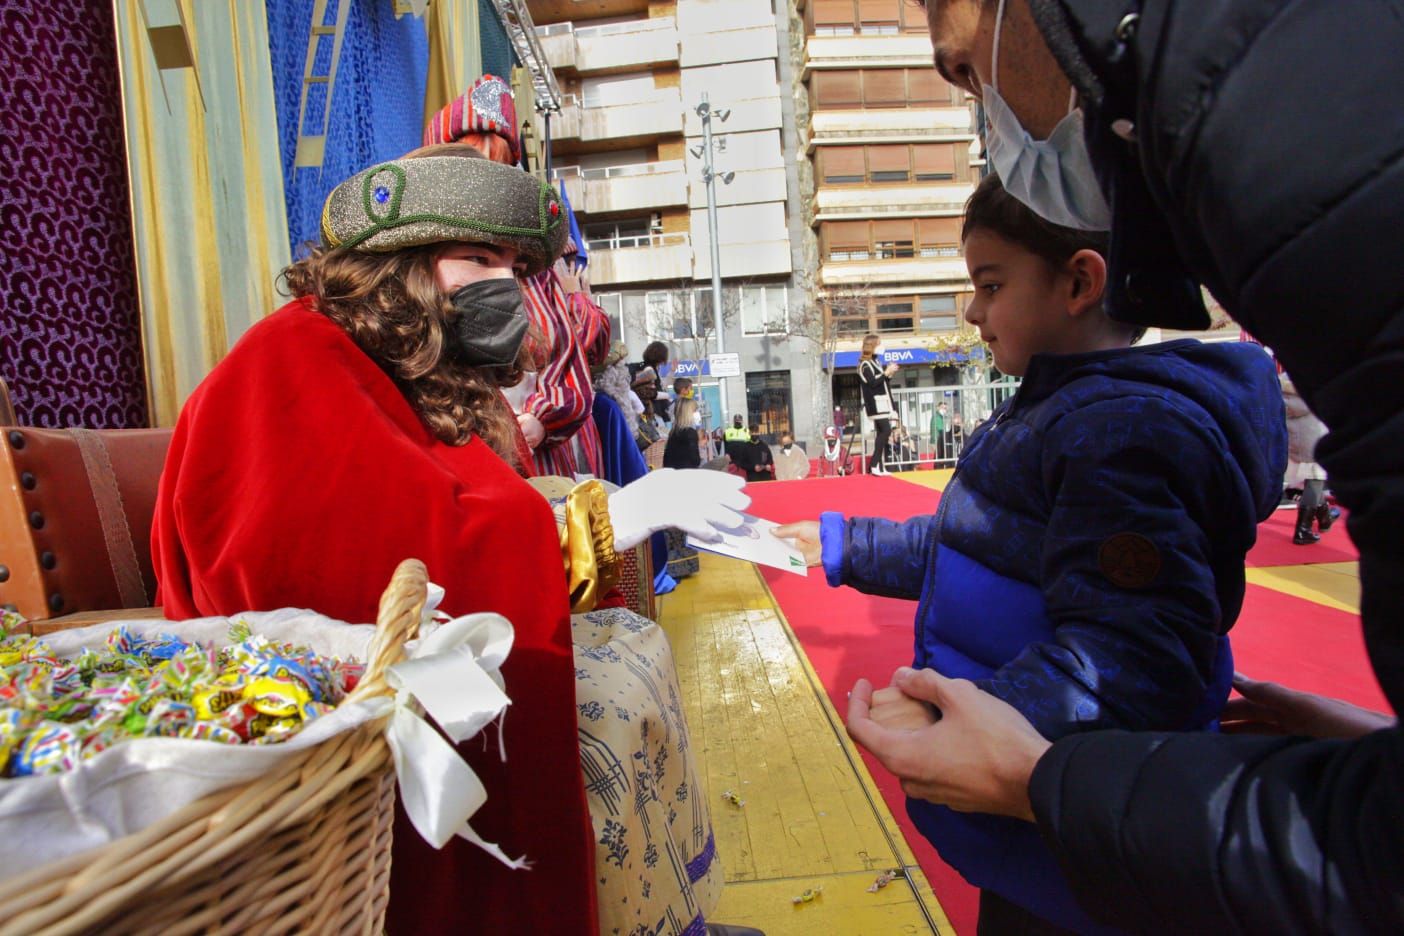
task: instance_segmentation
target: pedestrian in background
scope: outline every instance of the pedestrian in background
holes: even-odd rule
[[[890,379],[899,369],[895,363],[883,367],[881,360],[883,349],[880,336],[870,333],[864,338],[859,367],[859,375],[864,408],[867,415],[873,422],[876,432],[873,453],[869,463],[869,472],[876,475],[886,475],[885,460],[889,438],[892,431],[892,408],[890,394]]]
[[[1293,543],[1297,545],[1310,545],[1320,541],[1320,534],[1328,531],[1337,516],[1325,499],[1326,472],[1315,460],[1316,445],[1326,433],[1326,427],[1311,411],[1296,390],[1291,378],[1284,372],[1280,376],[1284,402],[1289,443],[1289,459],[1285,482],[1288,488],[1301,486],[1302,492],[1298,505],[1298,517],[1293,536]],[[1320,532],[1313,531],[1314,524]]]

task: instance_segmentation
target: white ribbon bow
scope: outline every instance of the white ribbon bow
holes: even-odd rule
[[[421,640],[407,646],[410,658],[388,668],[385,679],[397,692],[387,731],[405,811],[422,838],[441,849],[455,834],[475,844],[514,870],[530,867],[525,858],[510,859],[498,845],[482,840],[467,822],[487,800],[487,792],[473,770],[412,705],[416,700],[455,743],[472,737],[504,712],[510,701],[499,669],[511,650],[515,632],[511,623],[499,614],[480,613],[445,621],[429,632],[430,619],[447,617],[433,614],[444,591],[431,583]]]

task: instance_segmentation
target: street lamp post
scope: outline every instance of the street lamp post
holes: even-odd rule
[[[711,123],[713,113],[707,93],[703,92],[696,112],[702,120],[703,140],[700,154],[694,149],[694,155],[700,155],[703,160],[703,178],[706,186],[714,326],[717,334],[717,353],[725,351],[725,323],[723,313],[717,211],[715,188],[716,175],[713,165],[713,141]],[[726,425],[729,414],[727,399],[727,377],[719,380],[720,405],[723,412],[719,416],[719,425]],[[724,123],[729,116],[729,110],[724,109],[716,112],[717,117]],[[735,173],[724,173],[721,178],[724,184],[730,184]]]

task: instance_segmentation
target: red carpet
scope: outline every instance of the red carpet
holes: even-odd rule
[[[1296,509],[1276,510],[1269,519],[1259,526],[1258,541],[1248,554],[1246,564],[1252,567],[1261,567],[1358,561],[1358,554],[1346,530],[1344,513],[1318,543],[1306,546],[1298,546],[1292,543],[1297,515]]]
[[[1233,632],[1237,668],[1255,678],[1279,681],[1301,689],[1328,693],[1375,709],[1387,708],[1368,664],[1357,617],[1266,588],[1250,585],[1241,617]],[[867,596],[850,589],[830,589],[819,569],[802,578],[777,570],[761,570],[839,713],[846,712],[846,693],[860,676],[884,686],[894,669],[912,660],[915,603]],[[836,510],[851,515],[877,515],[898,520],[935,511],[939,493],[893,478],[858,476],[849,478],[749,484],[753,514],[780,522],[816,519],[821,510]],[[904,796],[896,779],[865,753],[865,761],[953,925],[962,936],[976,933],[977,892],[943,862],[907,819]],[[1288,511],[1280,511],[1261,528],[1256,565],[1346,561],[1357,558],[1341,524],[1332,529],[1316,547],[1293,547]],[[1285,524],[1285,549],[1277,543]]]

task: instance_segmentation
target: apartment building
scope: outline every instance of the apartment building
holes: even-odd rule
[[[669,375],[695,379],[712,428],[740,412],[772,436],[786,430],[811,440],[821,431],[817,397],[821,353],[804,326],[809,305],[807,279],[797,278],[805,223],[793,163],[796,138],[789,56],[781,61],[781,42],[788,48],[787,15],[778,18],[768,0],[527,0],[539,43],[563,93],[564,107],[550,119],[551,177],[564,184],[587,241],[591,287],[636,360],[650,341],[663,340],[673,349]],[[713,305],[712,248],[705,177],[703,109],[711,113],[718,265],[723,287],[720,315]],[[723,351],[740,357],[734,371],[711,356]]]
[[[834,400],[856,423],[861,409],[856,368],[862,338],[870,332],[883,336],[887,360],[903,365],[893,384],[898,387],[928,387],[987,379],[982,347],[962,347],[963,311],[972,293],[960,247],[962,208],[982,174],[974,107],[966,94],[945,82],[934,69],[923,8],[901,0],[797,0],[796,19],[803,21],[804,36],[801,73],[809,115],[801,154],[807,161],[811,261],[818,267],[817,290],[829,334]]]

